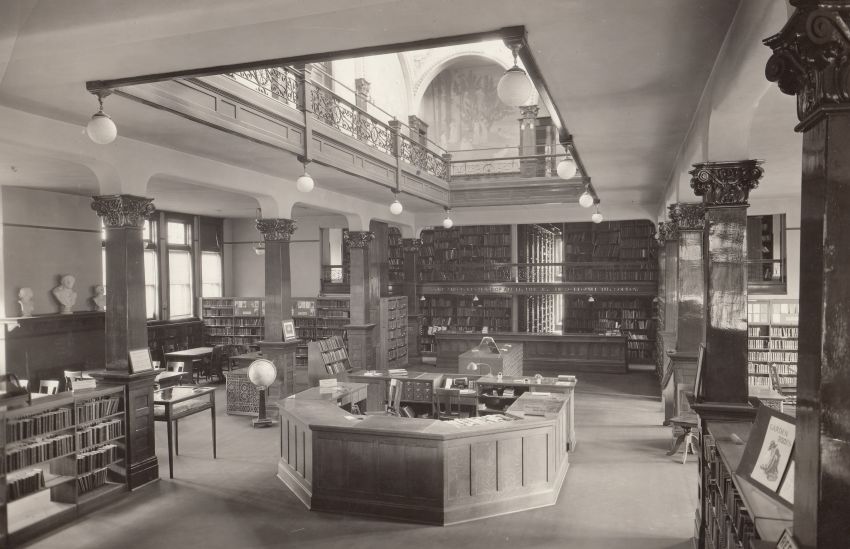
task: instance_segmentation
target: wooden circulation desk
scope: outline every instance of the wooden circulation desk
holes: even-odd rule
[[[627,356],[627,338],[623,335],[611,336],[592,334],[544,334],[504,332],[483,334],[492,337],[498,345],[523,343],[523,373],[532,375],[536,373],[547,374],[586,372],[627,373],[628,369]],[[478,344],[482,337],[482,333],[461,333],[439,332],[435,335],[438,368],[457,368],[459,356]]]
[[[475,425],[463,425],[458,422],[376,415],[353,416],[332,402],[300,397],[301,393],[279,403],[281,414],[281,456],[277,475],[310,510],[358,514],[440,525],[445,525],[551,505],[556,502],[569,465],[567,452],[568,408],[572,396],[569,392],[545,395],[523,394],[507,411],[515,420]],[[543,416],[529,415],[532,408],[546,410]]]

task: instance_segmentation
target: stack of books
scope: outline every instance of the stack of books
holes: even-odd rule
[[[387,373],[391,376],[404,376],[408,375],[408,373],[407,369],[402,368],[399,368],[395,369],[389,369]]]

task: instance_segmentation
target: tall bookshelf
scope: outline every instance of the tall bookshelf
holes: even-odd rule
[[[388,227],[388,259],[389,281],[392,284],[404,283],[403,247],[402,242],[402,236],[400,230],[396,227]]]
[[[245,345],[249,348],[257,348],[264,335],[264,298],[223,297],[225,298],[201,298],[202,317],[204,324],[204,339],[208,345],[229,344]]]
[[[408,307],[406,295],[397,297],[385,297],[380,299],[380,311],[378,351],[376,358],[376,368],[381,369],[404,368],[408,363]]]
[[[511,225],[477,225],[457,227],[449,229],[437,228],[421,232],[422,244],[419,255],[419,282],[428,282],[451,281],[455,282],[472,281],[504,282],[509,280],[511,269],[504,267],[511,261]]]
[[[420,311],[424,318],[420,340],[420,353],[435,353],[435,331],[480,332],[485,325],[490,332],[511,331],[512,315],[512,298],[508,296],[481,295],[474,301],[475,296],[447,295],[426,295],[424,300],[420,300]]]
[[[747,307],[748,333],[748,382],[749,386],[771,387],[770,374],[770,364],[776,367],[780,383],[790,385],[796,385],[798,354],[798,342],[799,302],[795,300],[750,300]]]
[[[51,530],[122,495],[127,489],[125,450],[125,408],[123,387],[111,387],[70,392],[35,400],[30,405],[0,413],[0,547],[13,546]]]
[[[577,332],[596,333],[619,330],[628,336],[627,347],[630,361],[653,361],[655,354],[655,342],[654,309],[651,297],[620,297],[600,296],[591,301],[584,297],[570,297],[566,301],[563,324],[565,332]]]
[[[317,386],[320,379],[330,378],[343,376],[352,370],[344,340],[339,336],[332,336],[327,338],[308,342],[308,381],[310,386]]]

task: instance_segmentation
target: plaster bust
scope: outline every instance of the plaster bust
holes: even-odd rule
[[[32,316],[34,305],[32,301],[33,297],[33,290],[28,287],[21,287],[18,293],[19,301],[18,300],[21,310],[21,316],[26,317]]]
[[[94,290],[95,294],[91,299],[95,306],[95,310],[100,311],[105,311],[106,305],[105,286],[101,285],[97,285]]]
[[[60,285],[56,287],[52,290],[53,295],[62,306],[61,314],[72,314],[72,309],[77,297],[77,293],[73,290],[73,286],[75,283],[75,277],[69,274],[62,276]]]

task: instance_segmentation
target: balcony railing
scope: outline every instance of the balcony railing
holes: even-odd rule
[[[759,260],[747,260],[747,274],[748,288],[749,292],[754,293],[771,294],[775,293],[779,294],[786,293],[787,289],[787,273],[786,262],[781,259],[759,259]]]
[[[303,74],[285,66],[226,74],[229,78],[267,97],[312,116],[317,120],[376,151],[398,158],[406,164],[447,182],[453,177],[473,179],[483,177],[555,178],[557,164],[566,155],[553,153],[553,146],[542,147],[535,152],[541,154],[523,154],[518,147],[448,152],[432,141],[410,137],[410,128],[373,104],[376,115],[386,115],[384,120],[370,113],[318,83],[305,79]]]

